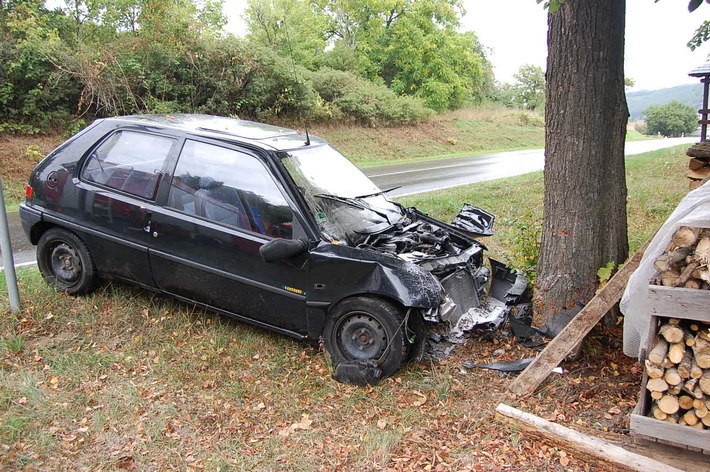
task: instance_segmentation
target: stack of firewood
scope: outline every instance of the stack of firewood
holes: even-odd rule
[[[653,400],[648,416],[664,421],[691,426],[700,429],[710,429],[710,323],[670,318],[660,326],[654,343],[645,360],[645,367],[648,377],[646,387]]]
[[[681,287],[697,289],[710,289],[710,228],[701,228],[682,226],[676,230],[665,253],[658,257],[654,264],[659,274],[651,280],[651,284],[673,287]]]
[[[699,187],[710,178],[710,143],[706,142],[702,142],[694,145],[689,148],[686,153],[690,157],[687,176],[690,180],[689,189],[693,190]]]

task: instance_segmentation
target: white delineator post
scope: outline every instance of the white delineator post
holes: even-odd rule
[[[3,262],[11,309],[14,314],[20,312],[20,301],[13,256],[10,237],[8,220],[5,205],[2,177],[0,175],[0,251],[2,252]]]

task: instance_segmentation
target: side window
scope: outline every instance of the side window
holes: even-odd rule
[[[187,140],[182,150],[172,182],[167,206],[214,222],[267,235],[273,237],[292,238],[293,230],[293,213],[269,172],[259,160],[247,154],[217,146],[195,141]]]
[[[130,131],[119,131],[112,135],[92,152],[81,174],[83,179],[150,200],[154,199],[159,182],[163,165],[175,140],[166,137]]]

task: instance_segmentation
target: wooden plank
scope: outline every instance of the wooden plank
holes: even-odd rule
[[[702,453],[681,449],[675,446],[668,446],[658,442],[651,438],[638,435],[633,435],[633,443],[622,445],[625,449],[643,456],[651,458],[660,462],[664,462],[684,471],[693,472],[700,471],[708,469],[708,456]]]
[[[703,290],[649,285],[648,304],[653,315],[667,317],[674,317],[693,320],[710,322],[710,290]]]
[[[614,464],[621,470],[628,470],[650,472],[677,472],[681,470],[655,460],[626,450],[614,444],[599,438],[589,436],[556,423],[551,422],[536,416],[501,403],[496,408],[496,417],[518,428],[543,437],[554,442],[559,443],[583,456],[591,455],[601,461]]]
[[[680,445],[692,447],[705,451],[710,451],[710,431],[696,429],[685,425],[675,424],[657,420],[657,419],[633,413],[630,419],[630,428],[632,433],[652,437],[659,441],[667,441],[674,445]]]
[[[652,238],[650,238],[631,258],[569,323],[545,348],[525,370],[511,383],[508,391],[516,395],[526,395],[532,393],[547,377],[551,372],[572,350],[579,343],[598,322],[620,299],[631,275],[639,265],[641,259]]]

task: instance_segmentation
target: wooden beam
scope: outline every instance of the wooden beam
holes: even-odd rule
[[[552,422],[501,403],[496,408],[496,417],[500,420],[522,430],[559,444],[577,453],[581,457],[592,455],[598,460],[608,463],[612,463],[621,470],[627,470],[649,472],[680,472],[680,470],[669,465],[641,455],[628,451],[619,446],[599,438],[589,436],[556,423]]]
[[[609,310],[620,300],[627,283],[631,275],[638,267],[641,259],[652,238],[651,237],[590,301],[546,347],[535,359],[511,384],[507,391],[519,396],[530,394],[544,381],[551,372],[584,338],[588,333]]]

